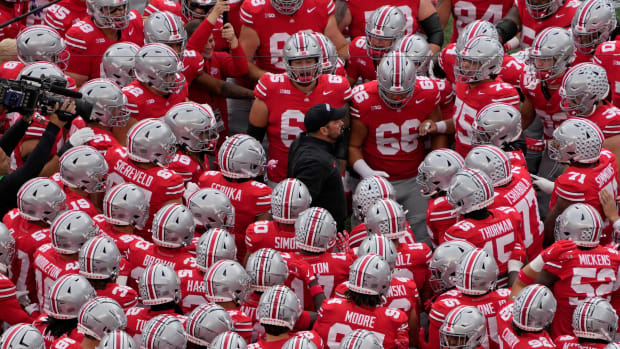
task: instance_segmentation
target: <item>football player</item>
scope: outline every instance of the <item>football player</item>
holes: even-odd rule
[[[53,28],[63,34],[67,32],[72,26],[74,24],[87,16],[87,6],[86,1],[60,0],[61,1],[46,8],[43,14],[43,22],[48,26]]]
[[[312,199],[307,187],[302,181],[292,178],[287,178],[275,186],[271,195],[271,217],[274,221],[258,221],[249,225],[246,231],[245,242],[247,250],[247,256],[261,248],[272,248],[281,252],[294,252],[299,249],[295,241],[296,234],[295,223],[301,212],[310,207]]]
[[[186,201],[194,217],[197,226],[196,233],[202,236],[205,231],[216,228],[221,228],[221,230],[232,231],[235,226],[235,208],[226,194],[216,189],[210,188],[201,189],[191,194]],[[236,248],[233,241],[233,246]]]
[[[43,337],[39,330],[30,324],[20,323],[9,328],[5,331],[0,339],[0,345],[18,348],[44,348],[45,345]]]
[[[184,329],[185,317],[177,317],[170,315],[164,314],[151,319],[143,327],[144,332],[140,343],[140,348],[147,349],[184,349],[187,345],[187,334]]]
[[[247,349],[247,344],[245,340],[241,336],[234,332],[227,331],[222,333],[215,337],[211,344],[210,348],[217,349],[231,349],[235,348],[240,349]]]
[[[366,348],[367,349],[379,349],[383,348],[382,344],[377,337],[371,332],[367,330],[362,330],[358,329],[348,333],[342,340],[340,344],[340,348],[343,349]]]
[[[131,336],[130,336],[124,331],[116,330],[118,331],[113,331],[109,333],[104,336],[100,343],[100,347],[103,349],[124,349],[136,347],[136,346]]]
[[[433,124],[441,121],[441,114],[438,107],[439,94],[435,84],[425,77],[416,78],[416,66],[401,51],[392,51],[385,56],[377,68],[377,80],[360,85],[356,87],[351,108],[352,122],[351,136],[349,144],[349,163],[362,178],[377,175],[388,178],[395,189],[396,199],[407,208],[407,219],[413,229],[417,241],[428,241],[428,234],[423,234],[426,200],[419,200],[419,186],[416,182],[417,168],[424,158],[423,141],[417,137],[425,120],[429,120]],[[432,138],[432,147],[441,147],[446,138],[440,135]]]
[[[322,73],[325,74],[340,75],[338,76],[346,77],[345,63],[339,58],[338,53],[335,46],[331,40],[326,36],[322,33],[314,32],[312,34],[318,42],[321,47],[322,51],[323,60],[322,69]]]
[[[121,270],[121,264],[122,258],[119,249],[111,238],[103,236],[99,236],[88,240],[82,247],[79,252],[78,258],[79,264],[79,274],[85,277],[90,283],[99,297],[106,297],[114,299],[125,310],[136,305],[138,301],[138,295],[136,291],[130,287],[118,284],[119,274]]]
[[[617,35],[617,22],[614,3],[608,0],[589,0],[582,2],[574,15],[571,25],[571,33],[573,37],[576,50],[576,63],[582,63],[591,61],[595,52],[600,44],[611,39],[616,39],[611,35]]]
[[[617,328],[618,317],[615,311],[611,306],[608,300],[600,297],[590,297],[579,302],[572,315],[572,330],[571,334],[561,335],[554,339],[558,349],[564,349],[573,348],[578,345],[581,348],[608,348],[607,345],[613,343]]]
[[[218,305],[206,303],[200,305],[187,315],[187,320],[185,324],[185,328],[187,335],[188,344],[190,349],[194,348],[198,349],[210,347],[211,343],[217,335],[224,332],[233,330],[233,322],[230,316],[225,309]]]
[[[488,334],[484,316],[480,310],[473,306],[460,306],[451,310],[440,330],[441,349],[466,348],[468,349],[483,348],[488,344]]]
[[[211,188],[219,190],[227,195],[234,208],[235,217],[233,222],[234,228],[232,232],[235,236],[235,242],[237,247],[238,259],[241,260],[246,254],[244,241],[246,228],[253,222],[268,219],[269,213],[270,196],[273,191],[270,187],[255,180],[263,174],[266,163],[265,151],[260,143],[250,136],[242,134],[238,134],[227,139],[220,148],[218,154],[218,164],[221,171],[208,171],[202,174],[199,180],[199,187],[204,188]]]
[[[427,154],[423,162],[419,165],[416,180],[420,187],[420,192],[423,197],[429,198],[426,214],[426,222],[427,232],[433,247],[439,246],[439,242],[446,230],[456,223],[457,215],[452,206],[447,200],[446,196],[446,192],[454,175],[464,167],[464,159],[457,153],[451,149],[439,148]]]
[[[593,62],[605,68],[610,86],[612,86],[611,97],[612,104],[616,106],[620,106],[620,74],[613,68],[618,56],[620,55],[620,39],[609,38],[610,41],[601,43],[597,48],[593,58]]]
[[[450,15],[452,15],[452,33],[450,39],[450,43],[455,43],[462,34],[467,25],[478,20],[488,20],[490,24],[495,25],[505,16],[511,8],[514,2],[505,0],[483,1],[471,1],[450,0],[437,2],[437,11],[443,28],[447,26]]]
[[[268,155],[270,160],[277,160],[275,168],[269,168],[267,175],[269,181],[275,185],[286,178],[289,148],[299,133],[305,131],[303,120],[306,112],[313,106],[320,103],[326,103],[335,108],[342,108],[351,97],[351,90],[347,80],[340,76],[322,74],[322,50],[320,45],[313,36],[304,32],[298,32],[289,38],[284,45],[283,56],[286,73],[264,75],[257,84],[254,92],[256,98],[250,111],[248,134],[262,142],[266,132],[269,143]]]
[[[387,294],[390,288],[391,275],[389,266],[383,258],[372,254],[356,259],[351,268],[349,276],[348,289],[345,294],[346,299],[332,298],[324,301],[319,311],[318,316],[313,328],[326,343],[326,347],[333,349],[338,349],[344,336],[356,329],[365,329],[371,331],[382,343],[383,347],[388,349],[401,348],[408,348],[409,341],[407,317],[402,311],[395,309],[381,306],[383,296]]]
[[[30,307],[26,306],[24,310],[18,300],[16,287],[9,277],[9,271],[11,266],[15,259],[15,240],[11,235],[8,228],[4,224],[0,223],[0,306],[4,310],[0,314],[0,320],[11,325],[18,323],[31,323],[34,319],[30,316],[38,307],[36,304]],[[1,338],[0,343],[4,343]]]
[[[531,178],[526,168],[512,165],[507,154],[497,147],[490,145],[473,147],[465,159],[465,167],[479,170],[485,173],[491,181],[494,188],[494,199],[491,208],[510,207],[515,209],[522,218],[522,236],[519,238],[523,241],[529,261],[535,258],[542,250],[544,237],[543,224],[539,215],[536,193],[532,185]]]
[[[38,303],[41,309],[46,309],[45,298],[56,279],[66,274],[77,274],[79,271],[78,252],[88,239],[99,235],[99,230],[92,218],[85,212],[72,210],[66,211],[56,217],[51,226],[50,231],[50,235],[51,243],[40,246],[34,254],[34,269],[37,291]]]
[[[19,2],[10,3],[12,2],[6,2],[0,10],[0,19],[3,23],[8,21],[19,15],[21,15],[29,10],[28,4],[24,4]],[[7,38],[11,39],[17,37],[19,32],[25,28],[25,20],[21,20],[11,24],[0,30],[0,40]]]
[[[349,48],[349,52],[350,56],[346,66],[347,78],[351,86],[356,85],[359,78],[364,82],[375,80],[377,77],[377,66],[383,57],[394,48],[397,40],[400,39],[405,32],[407,18],[399,7],[386,5],[378,8],[371,14],[366,23],[365,35],[354,37]]]
[[[353,227],[348,238],[349,247],[352,248],[358,247],[362,240],[367,236],[366,229],[364,222],[367,211],[377,200],[384,199],[390,199],[395,200],[395,189],[388,180],[380,176],[373,175],[362,179],[358,184],[352,196],[352,205],[353,213],[351,217],[351,226]]]
[[[119,42],[109,47],[104,53],[102,57],[101,70],[101,74],[103,78],[110,79],[122,88],[128,85],[136,79],[134,72],[135,66],[135,57],[140,48],[141,47],[131,42]]]
[[[286,53],[280,47],[285,47],[290,37],[301,31],[319,32],[324,34],[332,40],[341,57],[346,57],[348,45],[344,37],[338,29],[334,14],[335,6],[333,1],[301,0],[275,0],[267,2],[263,1],[242,3],[240,14],[242,24],[239,41],[247,57],[249,70],[248,74],[251,79],[257,81],[267,72],[274,73],[282,73],[288,69],[285,57]]]
[[[434,294],[433,302],[446,295],[455,293],[448,292],[456,287],[454,279],[460,258],[475,247],[471,244],[464,241],[451,241],[439,245],[434,251],[429,264],[430,277],[429,278],[429,284]]]
[[[523,261],[521,253],[516,252],[523,252],[523,221],[519,212],[511,207],[488,208],[494,203],[494,195],[493,184],[485,173],[476,169],[465,168],[457,173],[452,179],[446,197],[461,219],[446,231],[439,243],[456,240],[467,241],[479,248],[484,248],[494,259],[499,267],[498,287],[510,287],[515,279],[520,267],[511,266],[511,261]]]
[[[68,29],[65,36],[70,54],[67,74],[74,78],[78,88],[87,81],[100,76],[100,70],[101,58],[105,51],[113,44],[120,41],[129,41],[141,46],[144,42],[143,21],[139,11],[129,9],[129,1],[125,0],[116,1],[106,0],[95,0],[90,2],[87,11],[89,15],[82,18]]]
[[[497,329],[499,336],[501,348],[522,349],[526,349],[534,347],[541,348],[555,348],[554,343],[546,329],[551,323],[557,308],[557,302],[554,297],[552,292],[546,287],[542,285],[530,285],[523,289],[516,298],[501,309],[497,317]]]
[[[181,176],[165,168],[173,159],[176,151],[176,138],[171,130],[163,121],[156,119],[146,119],[134,125],[126,136],[127,147],[117,147],[109,149],[106,153],[106,160],[110,169],[106,186],[110,188],[122,183],[132,183],[140,187],[148,202],[148,219],[145,226],[150,227],[153,215],[163,206],[170,203],[181,203],[184,190],[184,183]],[[150,240],[148,233],[141,230],[138,234]]]

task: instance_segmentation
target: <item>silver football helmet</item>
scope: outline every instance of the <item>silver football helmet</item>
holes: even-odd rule
[[[148,266],[143,272],[139,280],[138,285],[141,302],[145,305],[156,305],[171,302],[178,303],[181,299],[181,290],[180,279],[174,270],[168,265],[161,263],[156,263]]]
[[[82,211],[74,210],[70,210],[64,212],[57,216],[51,225],[50,232],[50,237],[52,245],[55,251],[60,254],[71,254],[78,253],[80,249],[86,242],[89,238],[96,237],[99,233],[99,228],[88,214]]]
[[[613,342],[615,343],[610,343],[607,345],[606,345],[604,349],[620,349],[620,342]]]
[[[432,257],[429,264],[430,275],[429,282],[431,288],[436,295],[438,295],[456,286],[455,283],[456,271],[459,265],[461,258],[467,253],[473,250],[476,247],[465,241],[457,241],[448,241],[438,246],[433,253]]]
[[[197,224],[208,228],[214,228],[233,229],[235,220],[235,210],[227,195],[217,189],[209,188],[205,188],[195,192],[189,197],[187,205],[191,211]]]
[[[406,57],[406,54],[399,51],[391,51],[384,56],[377,67],[377,82],[379,91],[379,95],[385,104],[392,109],[399,109],[403,107],[412,99],[416,81],[416,65]]]
[[[513,313],[513,321],[514,325],[523,330],[533,332],[541,331],[552,322],[557,306],[557,302],[551,290],[544,285],[536,284],[524,287],[514,300]]]
[[[128,85],[136,79],[135,74],[135,66],[136,56],[140,48],[139,46],[131,42],[120,42],[112,45],[106,50],[102,57],[102,71],[101,76],[109,79],[113,81],[119,86],[124,87]]]
[[[44,77],[53,78],[59,81],[65,81],[65,87],[68,83],[63,71],[59,67],[52,63],[46,62],[35,62],[27,65],[22,69],[18,75],[17,80],[21,80],[24,76],[28,77],[40,79]],[[33,83],[35,86],[39,86],[39,83],[35,82]]]
[[[211,228],[204,233],[199,239],[196,245],[196,267],[201,271],[205,272],[218,261],[223,260],[235,260],[237,252],[234,236],[224,229],[216,228]]]
[[[128,27],[130,19],[129,0],[87,0],[86,5],[88,14],[93,17],[95,25],[99,28],[107,28],[121,30]],[[117,15],[111,17],[110,13],[116,13]],[[120,15],[118,15],[119,10],[120,8]]]
[[[493,203],[494,197],[493,183],[484,172],[476,169],[464,168],[454,175],[448,188],[446,197],[449,203],[453,206],[455,211],[461,215],[487,207]]]
[[[491,144],[500,148],[509,143],[516,141],[520,138],[522,132],[521,121],[521,113],[517,109],[510,105],[501,103],[492,103],[481,109],[477,114],[472,126],[473,130],[472,145],[478,145]]]
[[[300,213],[298,218],[295,223],[295,238],[297,247],[301,250],[316,253],[326,252],[331,241],[336,238],[337,230],[337,226],[335,221],[329,211],[320,207],[312,207]]]
[[[137,80],[162,92],[169,93],[178,93],[183,90],[185,83],[185,78],[182,73],[183,65],[183,61],[172,48],[164,44],[154,43],[143,46],[136,55],[135,64],[135,73]]]
[[[371,254],[382,257],[388,264],[391,270],[395,269],[398,253],[393,242],[382,234],[371,234],[364,238],[360,244],[357,251],[357,256],[360,257]]]
[[[593,53],[596,49],[598,45],[606,41],[610,40],[610,36],[616,27],[617,22],[614,5],[610,0],[587,0],[582,3],[575,13],[571,25],[571,31],[573,36],[576,49],[580,52],[586,54]]]
[[[277,285],[270,288],[261,295],[257,311],[257,317],[260,323],[264,325],[270,325],[286,327],[292,330],[297,320],[302,312],[302,306],[294,291],[283,285]]]
[[[178,144],[182,145],[192,152],[211,151],[215,149],[219,136],[217,129],[217,121],[214,113],[211,107],[207,104],[200,104],[192,102],[184,102],[176,105],[169,110],[165,115],[164,120],[172,130],[176,137]]]
[[[167,315],[159,315],[148,321],[145,325],[142,332],[141,349],[185,349],[187,344],[187,336],[182,321],[175,316],[165,314]]]
[[[577,203],[569,206],[557,217],[554,232],[556,241],[565,240],[570,240],[574,241],[576,245],[584,247],[596,247],[599,243],[601,237],[603,226],[603,221],[600,214],[595,208],[588,204],[582,203]]]
[[[149,206],[149,202],[146,198],[143,190],[134,184],[128,183],[124,183],[115,186],[107,191],[103,201],[103,214],[106,221],[111,224],[125,226],[130,225],[134,226],[137,230],[143,229],[148,219]]]
[[[60,160],[60,177],[63,183],[69,187],[79,189],[89,193],[104,192],[106,181],[109,168],[103,155],[93,147],[87,146],[77,146],[64,153]]]
[[[221,146],[218,153],[218,163],[221,171],[224,176],[235,179],[244,178],[254,178],[262,174],[267,161],[265,150],[259,142],[254,138],[248,135],[242,134],[238,134],[226,139]]]
[[[23,184],[17,195],[17,204],[20,216],[28,220],[35,221],[41,221],[50,224],[59,213],[65,210],[66,206],[66,195],[57,183],[48,178],[38,177],[30,180]]]
[[[362,329],[358,329],[348,333],[341,341],[339,349],[383,349],[383,345],[374,334],[370,331]]]
[[[430,197],[440,192],[446,191],[450,184],[452,177],[460,170],[464,167],[464,160],[461,155],[453,150],[445,148],[439,148],[428,153],[423,161],[418,168],[418,174],[415,181],[420,185],[422,197]]]
[[[529,53],[529,64],[532,71],[535,71],[537,79],[544,81],[553,79],[562,75],[574,61],[575,55],[570,32],[566,29],[558,27],[552,27],[545,29],[536,36]],[[550,0],[553,2],[560,0]]]
[[[210,344],[218,334],[228,331],[232,331],[234,328],[232,319],[225,308],[215,304],[201,304],[192,311],[188,316],[185,328],[189,342],[193,343],[200,346],[210,346]]]
[[[322,74],[323,56],[322,49],[316,38],[311,34],[301,31],[291,36],[286,42],[283,51],[283,59],[289,79],[301,84],[308,84],[316,80]],[[296,66],[291,62],[302,59],[310,59],[313,58],[317,61],[313,65]]]
[[[485,20],[474,20],[465,26],[465,28],[461,31],[456,43],[456,50],[459,51],[466,45],[468,41],[474,38],[479,36],[483,36],[498,40],[499,38],[495,25]]]
[[[92,104],[93,108],[89,118],[93,121],[97,121],[102,125],[108,127],[122,127],[126,125],[130,117],[130,113],[127,107],[127,98],[118,85],[111,80],[103,79],[96,79],[88,81],[80,89],[84,100]]]
[[[229,331],[221,333],[215,337],[211,343],[210,349],[247,349],[247,344],[241,336],[235,332]]]
[[[383,177],[377,176],[370,176],[361,180],[358,184],[352,196],[353,208],[353,214],[359,221],[363,221],[369,208],[378,200],[383,199],[390,199],[395,200],[395,189],[389,181]]]
[[[5,269],[11,266],[15,256],[15,240],[7,227],[4,223],[0,223],[0,271],[3,267]]]
[[[77,318],[81,307],[89,300],[96,297],[96,292],[87,279],[80,275],[74,274],[69,274],[60,277],[56,280],[46,296],[46,312],[52,317],[58,319],[73,319]]]
[[[123,330],[127,324],[127,318],[122,308],[117,301],[106,297],[97,297],[85,303],[80,310],[78,317],[78,332],[92,337],[100,341],[106,334],[116,330]]]
[[[37,328],[29,324],[20,323],[10,327],[4,332],[0,338],[0,348],[21,349],[45,349],[45,343],[42,335]]]
[[[294,224],[301,213],[303,211],[309,208],[312,201],[312,198],[306,185],[300,180],[293,178],[287,178],[279,183],[275,186],[271,195],[271,214],[274,221],[285,224]]]
[[[414,63],[416,70],[416,74],[419,76],[427,76],[429,73],[430,62],[432,55],[429,44],[424,37],[418,34],[408,34],[399,39],[395,45],[395,49],[402,52],[406,57]]]
[[[366,21],[365,28],[367,50],[368,56],[375,60],[379,60],[393,48],[395,43],[405,33],[406,19],[404,14],[399,8],[394,6],[384,5],[375,10]],[[379,46],[375,40],[383,42],[387,45],[380,44]]]
[[[559,10],[564,3],[564,0],[547,0],[544,4],[539,1],[534,2],[531,0],[526,0],[525,3],[528,11],[532,18],[539,20],[544,19],[549,17]]]
[[[467,83],[471,83],[478,82],[494,78],[501,71],[503,62],[504,52],[502,44],[496,39],[486,36],[477,36],[465,43],[462,49],[457,50],[457,61],[455,69],[456,78],[458,82]]]
[[[389,290],[392,277],[390,267],[386,261],[378,255],[369,254],[359,258],[351,265],[349,273],[349,279],[347,283],[349,290],[362,294],[368,295],[385,296]]]
[[[127,135],[127,147],[129,158],[132,160],[143,163],[154,163],[160,166],[165,167],[173,160],[176,153],[176,137],[168,125],[159,119],[145,119],[135,124],[129,131]]]
[[[382,199],[376,201],[367,211],[365,219],[366,230],[368,234],[381,234],[392,240],[398,239],[406,234],[406,210],[397,201],[390,199]]]
[[[512,181],[512,167],[508,155],[502,150],[500,148],[493,145],[481,145],[473,148],[467,155],[465,159],[465,167],[479,170],[485,173],[489,178],[491,180],[494,187],[500,187],[509,183]]]
[[[592,163],[598,161],[602,147],[604,137],[599,127],[589,120],[581,118],[566,119],[553,133],[553,139],[547,145],[549,152],[549,158],[560,163],[568,163],[572,162],[583,163]]]
[[[281,14],[290,16],[296,13],[298,9],[302,6],[304,0],[269,0],[272,6],[277,12]]]
[[[338,66],[338,61],[339,59],[336,47],[333,43],[328,37],[321,33],[317,32],[310,33],[316,39],[320,46],[322,51],[322,74],[335,74]]]
[[[444,321],[439,331],[440,341],[440,345],[442,349],[447,348],[453,349],[457,348],[470,349],[474,349],[481,346],[485,346],[488,341],[486,327],[486,319],[479,309],[473,306],[459,306],[449,312]]]
[[[214,303],[221,302],[227,302],[232,301],[239,305],[244,303],[250,290],[250,278],[244,268],[237,262],[230,260],[220,260],[214,264],[205,272],[204,285],[207,300]]]
[[[66,49],[66,44],[62,36],[54,29],[46,25],[31,25],[20,31],[16,38],[17,56],[22,63],[27,64],[42,61],[53,63],[63,70],[67,68],[70,54]]]
[[[317,347],[312,340],[307,337],[303,336],[294,336],[292,337],[286,341],[282,347],[282,349],[317,349]]]
[[[169,248],[175,248],[186,247],[190,245],[194,236],[195,229],[195,225],[193,217],[190,211],[186,206],[176,203],[164,205],[154,216],[151,230],[153,242],[159,246]]]
[[[571,68],[564,76],[562,80],[562,84],[558,92],[561,98],[560,107],[564,111],[570,116],[588,117],[592,114],[601,100],[605,99],[609,92],[609,81],[605,69],[601,66],[590,63],[582,63]]]
[[[611,342],[615,336],[618,324],[618,317],[614,309],[608,300],[598,297],[591,297],[579,302],[573,313],[572,323],[574,334],[579,338],[596,339]]]
[[[465,253],[460,260],[456,272],[454,281],[456,286],[463,294],[470,295],[483,295],[495,289],[497,280],[499,273],[499,269],[494,257],[486,251],[482,249],[475,248],[470,251]]]
[[[96,349],[137,349],[138,347],[135,343],[130,335],[124,331],[116,330],[106,334],[100,342]]]
[[[162,11],[156,12],[146,18],[144,25],[145,44],[156,43],[161,43],[169,46],[176,52],[179,57],[182,57],[188,37],[187,33],[184,27],[184,23],[180,17],[168,11]]]
[[[98,236],[90,239],[83,245],[79,252],[78,258],[80,270],[79,274],[89,279],[112,279],[116,277],[120,270],[121,255],[119,249],[111,238],[102,236]]]
[[[272,286],[283,284],[289,275],[288,266],[280,254],[276,250],[263,248],[258,250],[249,256],[246,266],[246,270],[251,280],[251,291],[267,291]]]
[[[187,22],[197,19],[202,19],[206,18],[208,13],[212,7],[216,4],[216,0],[181,0],[182,8],[182,13]]]

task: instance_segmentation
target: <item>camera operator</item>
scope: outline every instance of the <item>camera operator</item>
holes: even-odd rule
[[[48,115],[49,121],[38,143],[22,166],[11,172],[10,167],[10,157],[6,154],[11,154],[26,132],[33,119],[32,115],[26,116],[22,116],[0,139],[0,191],[3,195],[0,199],[0,216],[3,216],[10,210],[17,207],[16,197],[21,186],[27,181],[39,175],[48,160],[57,136],[67,122],[60,119],[55,111]],[[74,101],[67,99],[60,105],[56,103],[54,110],[74,114],[76,107]]]

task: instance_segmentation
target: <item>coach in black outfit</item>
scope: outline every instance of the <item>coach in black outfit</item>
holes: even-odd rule
[[[299,134],[296,140],[292,143],[289,153],[287,177],[300,179],[308,188],[312,197],[311,206],[325,208],[331,213],[338,225],[338,231],[343,231],[347,212],[347,206],[341,174],[336,162],[335,151],[335,143],[342,137],[346,108],[334,108],[327,104],[318,104],[309,109],[305,115],[304,122],[306,132]]]

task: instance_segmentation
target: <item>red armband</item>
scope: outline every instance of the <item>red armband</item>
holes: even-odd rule
[[[316,295],[324,292],[323,287],[319,284],[317,284],[309,288],[310,295],[313,297],[316,296]]]
[[[518,279],[527,285],[533,284],[535,282],[535,278],[530,277],[528,276],[521,270],[518,274]]]

